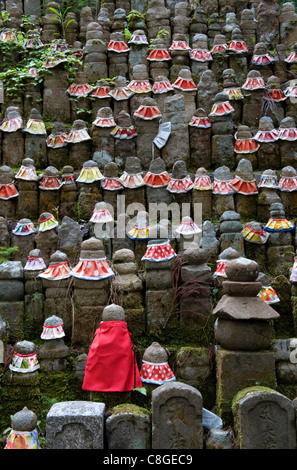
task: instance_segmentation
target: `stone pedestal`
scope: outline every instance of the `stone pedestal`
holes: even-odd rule
[[[222,251],[231,246],[239,253],[242,254],[244,253],[244,244],[242,232],[242,225],[240,221],[240,215],[233,211],[225,211],[220,219],[220,229],[221,233],[220,237],[221,247],[221,251]]]
[[[20,261],[8,261],[2,263],[0,267],[0,306],[3,320],[7,323],[8,339],[11,344],[19,340],[23,337],[24,319],[24,298],[23,267]]]
[[[213,311],[213,314],[216,318],[216,338],[219,345],[216,358],[217,368],[217,406],[219,417],[229,422],[232,418],[231,406],[234,397],[242,388],[253,386],[259,382],[263,386],[274,387],[276,383],[274,353],[269,350],[273,333],[271,321],[279,318],[279,314],[261,299],[257,295],[263,285],[256,281],[259,274],[259,267],[257,263],[242,257],[227,262],[225,270],[228,280],[222,283],[226,293],[221,299]],[[228,377],[233,369],[231,382]]]
[[[171,122],[171,133],[168,142],[162,149],[162,157],[165,162],[167,169],[171,168],[176,161],[182,159],[188,165],[190,160],[189,145],[188,122],[188,118],[186,112],[184,99],[182,95],[176,95],[167,98],[164,102],[163,122]]]
[[[70,122],[70,102],[68,97],[65,92],[69,86],[68,77],[68,72],[64,70],[63,65],[64,64],[56,66],[53,70],[53,73],[46,76],[44,80],[43,107],[43,114],[47,116],[50,119],[57,121],[66,122]]]
[[[19,197],[17,203],[16,214],[18,218],[28,217],[34,220],[38,218],[39,211],[38,190],[38,182],[33,181],[18,180],[18,187]]]
[[[10,133],[3,133],[2,146],[2,161],[4,165],[7,165],[12,167],[16,167],[20,165],[24,157],[25,151],[25,143],[24,134],[21,129],[17,131]]]
[[[105,403],[94,403],[87,401],[68,401],[54,404],[49,411],[46,417],[46,449],[104,449],[103,438]],[[80,439],[76,439],[77,431],[81,435]]]
[[[112,410],[111,414],[106,421],[107,445],[108,449],[150,449],[150,440],[151,436],[150,421],[150,413],[135,405],[120,405]]]
[[[42,284],[41,279],[37,276],[43,271],[36,271],[24,270],[24,300],[26,319],[26,329],[27,333],[30,338],[39,338],[42,329],[44,317],[44,293]]]
[[[130,331],[133,331],[133,337],[141,336],[145,330],[145,319],[142,289],[143,291],[143,284],[137,273],[137,266],[135,262],[135,254],[130,250],[126,249],[117,250],[113,255],[113,267],[116,274],[112,282],[112,286],[118,298],[117,304],[122,306],[125,311],[127,324]]]

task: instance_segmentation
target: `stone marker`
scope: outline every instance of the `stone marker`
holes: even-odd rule
[[[103,431],[105,403],[95,403],[84,401],[68,401],[54,404],[49,411],[46,418],[46,449],[103,449]]]
[[[202,397],[199,391],[193,387],[182,383],[177,382],[164,384],[152,392],[152,449],[203,449],[202,407]]]
[[[113,408],[111,416],[108,417],[106,421],[106,425],[107,445],[108,449],[150,449],[150,437],[151,433],[150,424],[150,412],[136,405],[124,404]]]
[[[234,397],[233,404],[233,408],[239,448],[242,449],[296,449],[296,434],[295,411],[293,402],[283,395],[271,389],[263,387],[257,387],[256,389],[251,387],[241,391]]]

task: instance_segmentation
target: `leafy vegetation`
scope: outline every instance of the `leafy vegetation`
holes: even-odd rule
[[[92,9],[93,13],[98,14],[101,1],[99,0],[91,2],[88,0],[64,0],[58,3],[62,4],[61,5],[61,10],[65,10],[66,8],[71,7],[72,12],[79,13],[83,7],[89,6]],[[48,0],[44,2],[44,15],[48,3],[53,0]]]
[[[55,49],[59,40],[55,40],[41,48],[29,49],[24,49],[25,37],[21,31],[17,36],[17,41],[13,42],[4,42],[0,41],[0,53],[2,58],[2,62],[0,68],[0,78],[3,82],[6,97],[13,99],[16,98],[24,89],[29,82],[36,86],[42,83],[46,74],[52,73],[50,69],[46,68],[44,65],[47,59],[53,59],[56,55],[63,59],[67,59],[63,65],[68,72],[69,76],[69,82],[73,81],[78,67],[82,64],[81,60],[75,55],[67,52],[56,52]],[[35,69],[38,74],[33,78],[29,73],[30,69]]]
[[[19,247],[18,246],[14,246],[12,247],[7,248],[3,247],[0,247],[0,264],[1,264],[7,261],[11,261],[13,257],[13,254],[19,251]]]

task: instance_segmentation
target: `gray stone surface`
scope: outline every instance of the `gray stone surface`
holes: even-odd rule
[[[151,428],[150,423],[150,414],[145,412],[135,405],[130,407],[123,405],[122,410],[120,409],[107,418],[106,425],[107,449],[149,449],[150,447]]]
[[[3,280],[23,280],[23,267],[21,262],[19,261],[5,261],[7,262],[3,262],[0,266],[0,279]]]
[[[239,445],[241,449],[296,449],[295,409],[292,401],[274,390],[266,389],[256,391],[251,388],[246,390],[242,397],[237,400],[234,398],[236,405],[236,409],[234,417],[237,424],[237,433],[239,440]]]
[[[54,404],[49,411],[46,418],[46,449],[103,449],[104,416],[105,408],[105,403],[98,403],[83,401],[68,401]]]
[[[0,280],[0,302],[11,301],[21,301],[23,300],[24,292],[24,286],[23,282],[14,280]]]
[[[202,407],[202,395],[198,390],[191,386],[182,383],[175,382],[162,385],[152,392],[152,449],[203,449]]]
[[[249,320],[242,322],[231,320],[221,319],[217,319],[215,323],[215,332],[217,343],[221,345],[224,348],[230,350],[245,350],[252,351],[261,350],[269,348],[272,336],[272,331],[269,322],[256,320]]]

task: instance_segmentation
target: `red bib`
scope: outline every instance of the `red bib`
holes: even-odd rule
[[[90,348],[87,360],[84,379],[82,387],[83,390],[103,392],[117,392],[130,391],[136,388],[142,387],[142,383],[138,367],[135,358],[131,338],[131,334],[127,328],[127,323],[124,321],[107,321],[101,323],[99,327],[96,331],[94,339]]]

